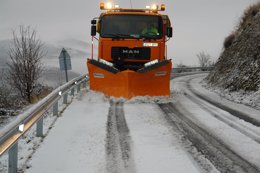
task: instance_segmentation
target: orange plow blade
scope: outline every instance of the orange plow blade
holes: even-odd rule
[[[166,60],[162,62],[149,66],[137,71],[127,70],[123,71],[119,71],[116,69],[105,64],[103,64],[95,60],[88,60],[87,63],[89,73],[90,85],[90,89],[96,91],[102,92],[106,95],[116,97],[121,97],[129,99],[135,96],[170,96],[170,76],[171,68],[172,64],[170,60]]]

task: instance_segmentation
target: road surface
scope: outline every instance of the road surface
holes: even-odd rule
[[[87,92],[77,99],[68,107],[45,139],[28,164],[26,173],[43,173],[50,172],[54,173],[89,172],[126,173],[156,173],[160,172],[167,173],[225,172],[260,172],[260,111],[228,101],[201,87],[200,81],[204,78],[206,74],[198,74],[172,79],[171,84],[171,98],[159,98],[142,97],[136,98],[129,101],[104,97],[101,93]]]

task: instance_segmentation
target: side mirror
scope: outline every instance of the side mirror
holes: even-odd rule
[[[91,24],[94,25],[96,24],[96,20],[92,19],[94,20],[91,20]]]
[[[97,26],[93,25],[91,27],[91,36],[96,36],[96,27]]]
[[[172,36],[172,27],[167,27],[167,34],[166,32],[167,37],[171,38]]]

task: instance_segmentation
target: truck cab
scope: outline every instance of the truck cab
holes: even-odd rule
[[[109,10],[101,14],[96,23],[97,23],[96,27],[99,34],[99,43],[98,58],[108,61],[114,64],[116,68],[120,70],[120,71],[128,69],[135,70],[135,71],[143,67],[145,63],[155,60],[162,60],[167,58],[166,48],[166,44],[167,38],[171,38],[171,32],[170,21],[167,15],[159,14],[157,10],[143,9],[139,10],[129,9],[122,9],[121,8]]]
[[[106,7],[104,3],[100,3],[100,10],[107,10],[101,13],[99,17],[95,18],[91,21],[92,49],[92,56],[87,63],[90,79],[90,89],[102,92],[109,96],[129,98],[136,96],[142,96],[146,95],[153,96],[166,96],[170,94],[169,85],[172,61],[167,57],[167,50],[166,43],[171,36],[172,38],[172,29],[168,16],[157,12],[165,10],[164,4],[160,8],[157,4],[155,8],[137,9],[125,9],[110,6]],[[93,57],[93,37],[98,41],[98,58]],[[98,39],[96,36],[97,32],[99,35]],[[156,82],[158,86],[154,85]]]

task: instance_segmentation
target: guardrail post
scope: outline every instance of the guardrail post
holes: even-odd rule
[[[77,86],[77,93],[81,92],[80,91],[80,87],[81,83],[80,82]]]
[[[43,117],[41,117],[38,121],[36,125],[36,136],[39,137],[43,137]]]
[[[87,83],[86,79],[83,83],[83,88],[86,88],[87,84]]]
[[[8,173],[17,173],[18,157],[18,142],[17,142],[9,149],[8,153],[9,155],[8,158],[9,156],[8,160],[9,158],[8,167]]]
[[[58,116],[58,100],[53,106],[53,114],[54,116]]]
[[[74,86],[71,90],[71,95],[74,96],[75,88]]]
[[[63,96],[63,104],[67,104],[67,102],[68,94],[66,92]]]

